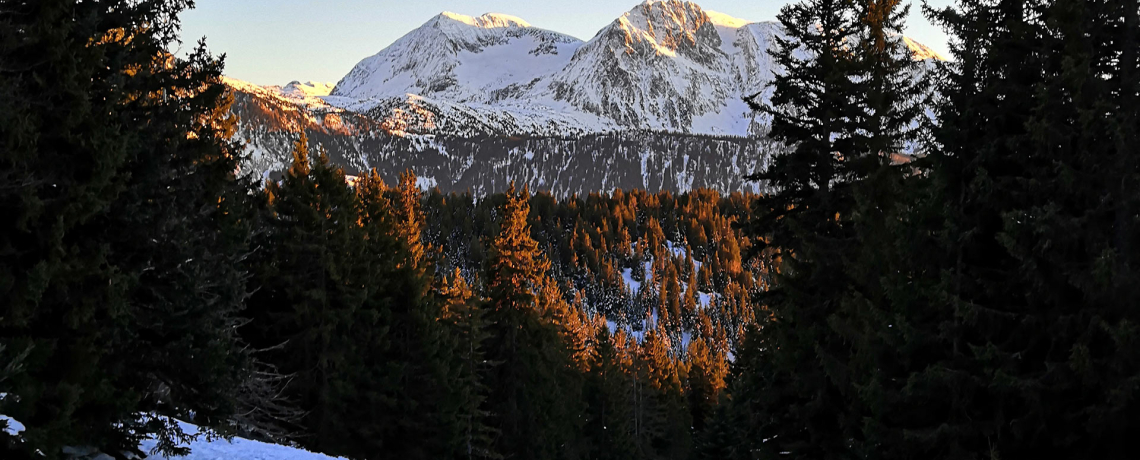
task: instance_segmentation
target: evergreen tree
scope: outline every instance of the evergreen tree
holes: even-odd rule
[[[707,426],[699,432],[696,440],[693,457],[700,460],[747,460],[752,458],[751,454],[746,448],[748,444],[743,441],[740,432],[740,427],[745,424],[740,418],[727,393],[725,393],[725,398],[717,405],[709,418]]]
[[[589,440],[590,448],[588,458],[601,460],[606,459],[622,460],[637,457],[633,438],[631,396],[633,389],[631,379],[619,349],[610,333],[608,326],[603,321],[596,329],[594,337],[594,347],[584,397],[589,412],[588,421],[583,434]]]
[[[956,37],[955,58],[942,81],[932,148],[903,215],[906,223],[893,229],[903,249],[889,260],[884,281],[891,303],[879,320],[898,332],[879,331],[868,346],[884,374],[867,387],[877,406],[874,449],[884,458],[954,458],[980,454],[995,458],[1077,457],[1130,458],[1136,451],[1124,433],[1137,425],[1134,403],[1113,397],[1140,369],[1133,346],[1135,314],[1118,296],[1135,296],[1135,285],[1118,281],[1134,272],[1136,225],[1117,218],[1135,202],[1136,155],[1123,154],[1122,131],[1112,133],[1120,119],[1135,123],[1136,106],[1123,103],[1136,97],[1135,58],[1136,4],[1126,12],[1112,2],[1057,2],[965,2],[934,14]]]
[[[531,235],[527,217],[529,210],[527,190],[517,193],[512,185],[507,194],[507,200],[502,209],[499,235],[491,242],[486,272],[487,291],[493,335],[487,346],[487,357],[497,364],[483,378],[492,391],[485,408],[492,414],[491,425],[499,434],[495,442],[496,452],[521,458],[573,458],[580,454],[578,447],[570,444],[576,440],[581,411],[577,410],[580,385],[571,367],[571,354],[559,335],[559,328],[544,318],[539,306],[554,300],[543,289],[549,265]]]
[[[862,93],[855,141],[864,154],[855,160],[857,182],[851,184],[854,202],[850,220],[856,249],[847,252],[846,273],[849,283],[840,303],[846,314],[832,328],[850,343],[853,351],[847,366],[849,380],[857,393],[847,395],[847,406],[856,408],[864,416],[860,424],[852,428],[852,445],[858,456],[882,456],[885,444],[897,445],[897,440],[883,435],[879,421],[892,417],[879,389],[884,385],[900,385],[889,376],[903,358],[894,353],[901,348],[897,340],[879,341],[881,337],[894,335],[899,331],[892,303],[913,294],[914,286],[893,286],[883,281],[906,282],[894,276],[910,269],[895,262],[896,257],[915,257],[898,250],[907,239],[899,235],[913,217],[906,215],[908,207],[903,202],[913,190],[909,190],[908,176],[914,169],[905,153],[913,144],[923,105],[923,64],[915,62],[901,34],[909,8],[894,0],[860,2],[859,7],[859,43],[857,55]],[[911,183],[923,180],[910,176]]]
[[[725,387],[725,380],[727,376],[727,360],[709,345],[709,341],[702,337],[696,337],[689,344],[687,351],[687,362],[688,370],[686,378],[686,387],[687,405],[690,412],[694,431],[701,432],[705,429],[706,423],[712,416],[720,399],[721,392]]]
[[[361,203],[346,182],[342,171],[330,165],[325,154],[310,159],[306,137],[302,134],[293,151],[293,162],[280,184],[270,181],[265,190],[270,214],[255,266],[255,281],[260,288],[250,299],[248,313],[252,319],[244,335],[257,347],[270,350],[264,358],[284,373],[292,375],[289,394],[306,413],[302,423],[308,446],[319,451],[334,448],[331,440],[346,433],[337,426],[341,379],[352,363],[352,349],[361,338],[350,337],[359,314],[389,316],[390,312],[366,310],[365,305],[369,297],[368,280],[373,274],[370,261],[360,255],[369,253],[364,231],[359,222]]]
[[[375,171],[361,177],[352,188],[346,183],[343,171],[330,165],[325,154],[309,159],[304,135],[294,151],[294,162],[280,185],[272,183],[266,188],[272,214],[264,243],[268,249],[256,267],[262,289],[251,300],[252,321],[247,334],[258,346],[280,350],[270,353],[272,364],[293,375],[290,393],[306,413],[297,440],[313,450],[356,458],[377,458],[393,454],[405,458],[455,457],[467,452],[472,429],[470,408],[479,401],[478,390],[455,382],[470,383],[472,378],[458,349],[456,331],[442,320],[448,299],[433,295],[430,261],[424,258],[419,233],[423,226],[417,204],[399,201],[410,194],[406,188],[391,195]]]
[[[376,311],[354,336],[368,337],[380,328],[388,333],[367,347],[357,346],[358,365],[353,366],[346,390],[355,397],[345,407],[346,422],[361,425],[339,453],[356,458],[378,458],[395,455],[405,458],[430,458],[455,457],[467,451],[466,430],[469,426],[462,418],[475,395],[455,383],[469,377],[464,372],[455,331],[441,320],[445,315],[448,298],[438,298],[433,291],[434,268],[424,254],[421,241],[423,215],[419,208],[419,190],[414,187],[414,180],[402,182],[393,203],[376,173],[372,172],[358,180],[355,189],[365,211],[360,221],[367,232],[371,250],[363,255],[375,268],[366,281],[370,291],[366,311]],[[400,196],[415,196],[415,203],[400,202]]]
[[[0,385],[0,410],[26,425],[19,443],[0,433],[4,458],[59,457],[61,446],[88,446],[121,456],[136,450],[139,440],[153,434],[168,453],[183,434],[169,417],[179,417],[209,428],[225,428],[236,411],[250,363],[233,331],[246,288],[242,265],[249,223],[245,209],[249,184],[235,177],[240,149],[228,140],[233,128],[220,78],[222,63],[199,46],[183,59],[165,52],[176,40],[179,14],[189,1],[57,1],[0,3],[0,83],[0,210],[6,217],[0,225],[0,292],[6,300],[0,308],[0,355],[9,371]]]
[[[440,289],[440,296],[444,302],[444,317],[452,326],[457,334],[458,354],[460,361],[458,376],[454,384],[460,391],[462,432],[461,457],[469,459],[498,457],[491,449],[494,433],[487,424],[489,414],[483,407],[491,389],[479,378],[490,371],[492,364],[485,359],[484,346],[489,336],[484,302],[478,299],[457,268],[451,276],[444,279]]]
[[[422,194],[418,186],[416,175],[409,170],[400,175],[400,180],[393,199],[396,229],[401,240],[406,242],[412,265],[421,266],[424,262],[425,250],[422,240],[422,235],[425,225],[423,212],[421,208]]]
[[[784,7],[778,17],[789,37],[779,38],[772,56],[786,71],[775,78],[771,107],[760,107],[773,117],[769,136],[791,147],[791,151],[775,158],[770,168],[748,178],[765,181],[776,192],[756,202],[750,233],[779,251],[780,263],[776,285],[763,299],[774,314],[757,330],[762,336],[766,366],[746,368],[760,373],[742,375],[743,385],[758,387],[765,397],[757,401],[760,414],[751,421],[758,424],[755,435],[771,441],[758,446],[764,456],[792,455],[823,459],[849,457],[849,435],[859,418],[846,403],[850,388],[846,369],[850,345],[832,328],[844,321],[840,301],[848,283],[844,263],[853,245],[851,218],[854,202],[851,184],[860,178],[859,164],[867,154],[857,133],[861,114],[860,62],[854,49],[859,17],[853,0],[808,0]]]
[[[691,422],[685,405],[682,386],[676,362],[669,354],[670,345],[667,339],[661,332],[665,327],[659,323],[657,327],[646,331],[642,343],[629,345],[633,348],[632,366],[634,375],[634,439],[638,458],[673,459],[686,458],[691,450]]]

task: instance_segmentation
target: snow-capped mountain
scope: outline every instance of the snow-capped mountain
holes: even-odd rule
[[[358,64],[335,85],[313,82],[264,87],[227,79],[237,95],[234,110],[242,120],[238,134],[253,153],[247,167],[266,174],[286,168],[293,142],[303,129],[339,163],[354,171],[376,168],[388,180],[409,167],[446,191],[499,192],[514,178],[534,188],[569,193],[619,188],[684,190],[698,186],[730,191],[749,186],[740,177],[765,166],[777,148],[765,142],[765,126],[742,100],[746,96],[770,97],[768,84],[781,69],[768,54],[783,33],[779,23],[745,21],[679,0],[648,0],[615,19],[588,41],[532,26],[520,18],[495,13],[474,17],[444,12]],[[904,36],[904,42],[916,60],[942,59],[930,49]]]
[[[335,87],[335,83],[309,81],[303,83],[296,80],[281,88],[281,93],[287,96],[302,98],[329,96]]]
[[[747,94],[753,94],[770,80],[772,67],[761,43],[768,42],[777,29],[766,23],[749,23],[720,14],[703,11],[694,3],[675,1],[650,1],[640,5],[611,23],[577,51],[569,64],[554,76],[545,88],[555,101],[569,101],[575,108],[611,119],[621,126],[685,132],[746,134],[752,115],[740,98]],[[742,52],[742,49],[761,51],[757,53]]]
[[[783,32],[776,22],[750,22],[701,8],[695,3],[676,0],[648,0],[619,17],[586,42],[559,33],[537,28],[514,16],[491,14],[473,17],[444,12],[373,56],[363,60],[336,85],[329,102],[410,128],[410,132],[463,134],[481,131],[494,134],[559,134],[637,129],[703,134],[747,135],[755,128],[753,115],[741,98],[763,91],[778,69],[767,52]],[[936,53],[908,38],[904,41],[918,58],[936,58]]]
[[[581,42],[573,37],[533,27],[518,17],[496,14],[471,17],[445,11],[396,41],[375,55],[364,59],[337,84],[331,95],[365,100],[392,97],[401,98],[408,94],[460,103],[485,103],[502,98],[496,91],[523,86],[561,69]]]

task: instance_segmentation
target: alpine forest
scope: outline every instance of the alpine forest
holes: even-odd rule
[[[646,0],[585,41],[502,14],[440,14],[422,26],[383,31],[388,47],[358,63],[340,82],[262,86],[231,78],[226,64],[297,60],[305,49],[259,58],[187,35],[192,21],[238,21],[259,32],[268,24],[239,14],[254,3],[304,37],[325,14],[297,6],[337,10],[346,31],[325,34],[322,53],[339,60],[358,25],[385,29],[423,6],[361,1],[0,0],[0,460],[234,459],[239,460],[1140,460],[1140,0],[789,0],[768,23],[745,21],[681,0]],[[520,10],[566,16],[569,6],[593,18],[604,2],[584,0],[578,5],[516,2]],[[943,55],[904,34],[945,36]],[[370,26],[366,7],[394,19]]]

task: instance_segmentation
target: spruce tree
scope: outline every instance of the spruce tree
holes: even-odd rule
[[[638,458],[667,459],[685,458],[692,452],[691,423],[684,399],[683,390],[677,362],[669,353],[670,345],[662,332],[663,326],[659,322],[656,328],[647,330],[641,343],[632,342],[628,345],[631,358],[631,371],[633,378],[632,404],[633,408],[633,440]]]
[[[422,240],[422,234],[425,226],[424,217],[421,207],[422,193],[417,184],[417,179],[413,171],[409,170],[400,175],[399,183],[394,193],[393,199],[395,222],[396,229],[401,240],[405,241],[408,246],[407,250],[411,258],[410,263],[415,266],[419,266],[424,263],[424,259],[427,255]]]
[[[927,337],[906,345],[907,387],[881,390],[884,400],[927,409],[921,412],[895,409],[893,458],[955,458],[970,452],[1003,458],[1066,457],[1127,458],[1136,454],[1124,431],[1136,426],[1134,402],[1113,397],[1138,372],[1132,327],[1137,319],[1119,295],[1135,296],[1135,285],[1118,281],[1134,272],[1136,224],[1118,217],[1135,202],[1136,157],[1120,141],[1136,128],[1116,131],[1122,119],[1135,124],[1135,79],[1136,5],[1058,0],[1035,2],[964,2],[934,14],[957,38],[955,57],[939,89],[942,94],[928,162],[930,180],[915,209],[934,217],[906,240],[921,242],[940,273],[917,263],[920,282],[931,288],[917,301],[927,303],[903,316],[906,335]]]
[[[232,331],[246,290],[242,263],[249,224],[245,210],[249,184],[235,177],[240,149],[229,141],[232,126],[220,77],[222,64],[199,45],[184,59],[165,52],[177,41],[178,15],[189,1],[58,1],[2,3],[0,17],[0,122],[0,207],[6,217],[0,225],[0,292],[6,300],[0,308],[0,359],[17,364],[0,385],[0,410],[27,426],[18,443],[0,442],[4,457],[59,456],[61,446],[88,446],[117,455],[131,454],[144,436],[156,435],[161,449],[171,452],[182,433],[169,417],[179,417],[209,428],[224,428],[234,415],[249,363]]]
[[[849,435],[858,418],[844,401],[851,396],[847,372],[849,345],[833,328],[844,321],[840,301],[848,283],[844,263],[854,243],[851,216],[855,204],[850,184],[859,179],[859,163],[867,155],[856,133],[859,127],[861,88],[856,79],[861,69],[855,50],[859,17],[854,2],[843,0],[808,0],[784,7],[778,17],[788,37],[779,39],[772,56],[786,71],[774,79],[771,106],[761,108],[772,117],[770,137],[791,147],[789,152],[776,158],[767,170],[748,177],[765,182],[776,191],[756,202],[749,232],[779,252],[779,272],[775,286],[763,299],[773,313],[757,331],[762,337],[766,366],[747,368],[760,374],[742,375],[744,385],[757,387],[762,393],[754,435],[771,441],[758,446],[764,456],[791,455],[824,459],[849,457]]]
[[[1136,68],[1136,5],[1081,1],[966,3],[933,13],[955,36],[954,59],[938,82],[940,95],[929,153],[913,165],[919,173],[906,178],[894,205],[877,228],[867,219],[863,288],[849,300],[860,308],[857,340],[861,398],[868,407],[862,452],[880,458],[1075,458],[1131,458],[1137,452],[1125,433],[1137,426],[1135,403],[1118,397],[1140,370],[1133,344],[1135,313],[1121,299],[1134,297],[1136,285],[1119,281],[1134,276],[1136,223],[1119,217],[1135,207],[1137,161],[1122,141],[1136,131],[1119,127],[1135,122]]]
[[[468,419],[480,396],[458,346],[460,337],[444,319],[449,299],[433,294],[434,268],[422,251],[423,214],[419,211],[419,192],[407,180],[400,190],[390,192],[374,171],[364,175],[350,187],[341,169],[331,166],[325,154],[310,159],[304,135],[294,150],[294,162],[281,183],[269,183],[266,192],[271,213],[263,244],[266,249],[255,265],[261,290],[250,300],[253,321],[247,328],[247,336],[266,351],[267,360],[293,376],[288,393],[306,414],[295,439],[313,450],[355,458],[378,458],[393,455],[405,458],[455,457],[468,452],[469,437],[486,435]]]
[[[637,457],[633,438],[631,396],[633,390],[631,378],[620,351],[606,324],[602,322],[596,329],[594,337],[594,352],[591,357],[590,368],[584,393],[584,398],[588,411],[588,422],[582,434],[589,440],[589,459],[627,459]]]
[[[488,362],[484,351],[485,343],[490,338],[486,316],[485,303],[478,298],[457,268],[450,277],[444,279],[439,294],[444,303],[444,319],[453,327],[457,337],[459,364],[456,379],[453,383],[458,390],[460,399],[461,443],[460,456],[469,460],[479,458],[499,458],[492,450],[494,432],[487,424],[489,413],[483,408],[491,389],[480,379],[490,370],[493,363]]]
[[[352,404],[348,409],[360,417],[347,417],[347,424],[365,422],[353,444],[343,455],[362,458],[380,458],[390,456],[427,459],[458,456],[467,452],[468,429],[473,428],[463,417],[479,396],[456,384],[457,380],[470,379],[455,331],[444,320],[448,299],[435,293],[434,264],[423,251],[422,230],[426,225],[420,206],[421,194],[411,173],[404,175],[394,200],[378,185],[379,176],[373,171],[355,186],[357,194],[366,212],[362,223],[374,248],[363,256],[371,260],[376,268],[366,281],[370,289],[368,305],[377,304],[376,311],[390,313],[388,317],[380,316],[378,322],[359,325],[364,337],[379,326],[389,331],[384,340],[359,351],[362,367],[371,371],[352,383],[349,391],[375,398],[374,405]]]
[[[570,444],[578,439],[577,432],[580,422],[577,395],[580,385],[571,367],[571,354],[559,334],[559,328],[544,318],[539,306],[553,299],[543,300],[543,288],[549,264],[531,235],[527,217],[529,210],[527,189],[517,193],[512,185],[506,195],[507,201],[501,209],[500,231],[491,243],[486,271],[486,296],[490,305],[488,316],[493,334],[487,345],[487,357],[496,364],[484,377],[484,381],[492,390],[485,409],[491,414],[491,425],[497,432],[494,448],[500,454],[536,459],[573,458],[580,454],[579,446]]]
[[[846,274],[849,283],[840,305],[846,313],[833,327],[853,348],[847,367],[853,392],[848,394],[846,405],[858,409],[863,417],[859,425],[852,427],[852,445],[858,456],[881,456],[887,445],[897,445],[898,441],[882,431],[881,422],[898,416],[882,390],[883,386],[899,387],[905,379],[894,374],[900,363],[906,360],[897,352],[908,348],[901,343],[904,325],[896,316],[912,306],[892,305],[896,302],[905,303],[915,286],[895,285],[891,282],[905,283],[905,279],[895,275],[905,272],[910,276],[912,267],[899,263],[899,258],[910,259],[915,256],[902,249],[909,240],[898,233],[910,231],[907,199],[921,179],[914,176],[907,150],[914,147],[925,101],[924,78],[933,64],[915,62],[901,35],[909,8],[894,0],[860,2],[857,57],[862,94],[859,100],[860,114],[857,118],[856,145],[864,152],[853,164],[858,181],[852,184],[854,207],[851,214],[854,250],[846,252]]]
[[[371,274],[371,261],[359,256],[368,253],[364,230],[359,221],[361,202],[346,182],[342,171],[334,167],[323,153],[311,159],[306,138],[303,134],[293,150],[293,162],[280,183],[270,181],[265,190],[270,214],[258,256],[254,262],[255,281],[260,289],[250,298],[249,314],[253,321],[246,327],[245,336],[258,348],[267,349],[263,359],[277,366],[280,371],[293,376],[288,393],[307,414],[301,422],[308,447],[322,451],[335,447],[330,440],[345,433],[337,428],[341,379],[353,360],[352,347],[357,346],[350,334],[358,315],[365,313],[386,316],[388,312],[365,312],[365,304],[369,296],[367,281]]]
[[[712,347],[707,339],[703,337],[696,337],[690,341],[686,354],[688,371],[686,377],[686,387],[687,405],[690,412],[694,431],[700,433],[706,428],[706,424],[712,416],[719,402],[721,393],[725,386],[725,380],[727,376],[727,362],[724,356]]]
[[[744,424],[726,391],[724,398],[717,406],[709,418],[706,427],[698,433],[695,443],[693,458],[701,460],[747,460],[752,458],[751,453],[747,448],[748,444],[742,440],[740,429]]]

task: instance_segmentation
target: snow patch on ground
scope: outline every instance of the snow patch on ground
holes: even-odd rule
[[[153,455],[147,458],[153,459],[174,460],[331,460],[335,458],[320,454],[310,452],[297,448],[260,442],[242,438],[206,440],[204,436],[200,436],[196,440],[184,446],[191,448],[191,453],[184,457],[170,457],[159,455]],[[154,439],[147,439],[140,444],[140,451],[149,452],[158,444]],[[188,434],[198,434],[198,427],[189,423],[179,422],[180,428]]]
[[[424,190],[430,190],[434,188],[438,185],[438,181],[433,177],[416,177],[416,185],[419,189]]]
[[[7,415],[0,414],[0,424],[4,425],[3,431],[10,436],[17,436],[27,428],[20,422]],[[7,393],[0,393],[0,402],[5,399],[10,395]]]
[[[3,431],[10,436],[17,436],[27,428],[22,423],[6,415],[0,414],[0,424],[4,424],[4,428]]]
[[[632,273],[632,269],[627,268],[623,270],[623,279],[626,285],[629,289],[632,295],[636,296],[640,292],[641,286],[641,282],[636,281],[633,277]]]

